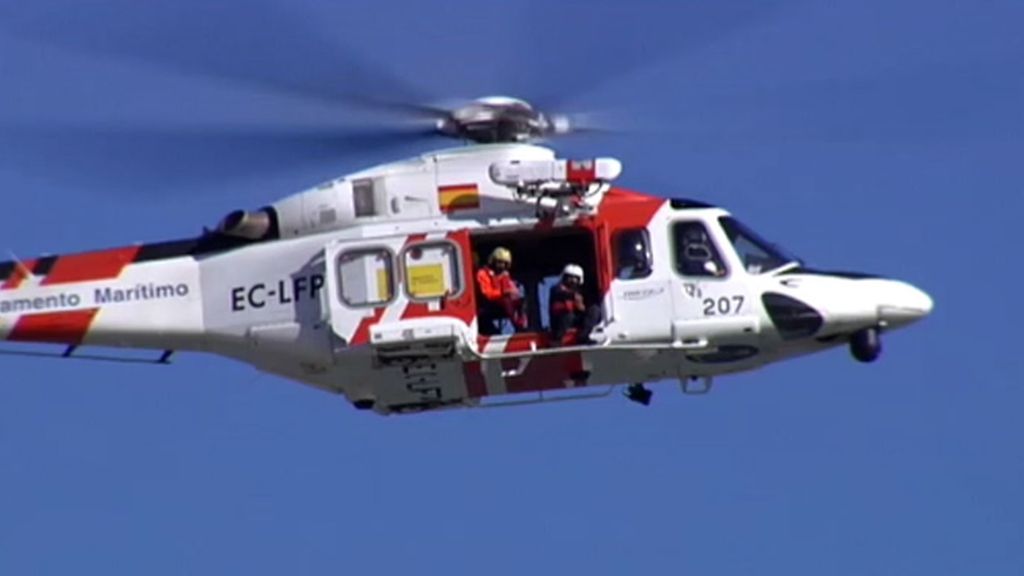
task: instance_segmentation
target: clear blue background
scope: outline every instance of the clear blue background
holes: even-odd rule
[[[292,18],[272,19],[249,3],[219,3],[237,34],[269,34],[264,48],[278,46],[304,27],[332,34],[339,52],[293,64],[295,73],[328,71],[345,54],[357,54],[434,97],[472,97],[487,93],[544,94],[574,109],[611,111],[631,132],[558,142],[564,155],[615,155],[625,162],[624,185],[662,195],[689,195],[722,204],[814,265],[893,275],[929,290],[937,304],[931,318],[886,338],[883,359],[861,366],[840,350],[721,380],[707,397],[683,397],[671,382],[657,386],[649,409],[618,399],[513,409],[385,418],[356,412],[340,399],[212,356],[182,355],[172,367],[124,366],[0,357],[0,574],[561,573],[612,574],[1024,574],[1024,438],[1018,221],[1023,207],[1024,4],[1015,1],[891,0],[720,4],[707,2],[592,4],[364,2],[277,2]],[[348,107],[279,96],[81,47],[92,32],[119,26],[165,43],[169,55],[194,53],[225,18],[164,19],[155,3],[44,2],[29,9],[65,15],[24,24],[21,2],[2,0],[0,23],[0,247],[24,257],[189,236],[235,207],[256,206],[361,166],[421,151],[425,145],[317,157],[307,165],[241,148],[212,159],[201,145],[158,158],[98,152],[82,140],[37,142],[46,128],[65,124],[203,126],[217,120],[270,123],[299,116],[310,124],[339,120]],[[382,78],[340,66],[348,82],[397,91]],[[263,66],[267,60],[228,54],[240,66]],[[156,14],[155,31],[130,25]]]

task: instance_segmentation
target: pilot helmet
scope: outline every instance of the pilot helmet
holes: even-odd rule
[[[562,273],[563,277],[576,277],[581,285],[584,280],[584,273],[582,267],[578,265],[574,264],[567,264],[564,268]]]
[[[511,252],[507,248],[501,247],[496,247],[492,252],[489,258],[489,262],[503,262],[511,266],[512,260]]]
[[[706,261],[712,259],[712,253],[707,235],[699,225],[690,225],[684,231],[683,239],[684,249],[684,254],[687,259],[697,261]]]

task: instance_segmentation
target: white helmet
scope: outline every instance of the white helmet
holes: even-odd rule
[[[579,279],[579,280],[582,285],[584,278],[584,274],[583,269],[579,265],[573,264],[567,264],[563,270],[562,275],[565,276],[573,276]]]

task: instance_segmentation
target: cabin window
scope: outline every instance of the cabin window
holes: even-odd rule
[[[703,222],[697,221],[681,221],[673,224],[672,229],[675,268],[678,273],[684,276],[697,277],[724,277],[727,273],[727,269],[719,251],[712,240],[707,228]]]
[[[384,248],[347,251],[338,256],[337,265],[340,298],[344,304],[350,307],[362,307],[382,305],[390,301],[394,295],[394,279],[391,253]]]
[[[356,217],[374,216],[378,214],[376,207],[374,184],[372,179],[361,179],[352,181],[354,213]]]
[[[463,289],[460,271],[458,247],[450,242],[435,242],[412,245],[403,252],[403,262],[406,292],[413,299],[433,299],[458,295]]]
[[[624,280],[639,279],[649,277],[652,271],[652,261],[649,238],[646,229],[638,228],[618,231],[613,236],[613,242],[615,258],[614,262],[617,279]]]

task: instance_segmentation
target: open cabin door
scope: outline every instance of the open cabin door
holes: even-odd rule
[[[342,348],[367,345],[405,344],[467,337],[476,312],[471,273],[469,237],[466,230],[444,233],[400,235],[379,238],[338,241],[325,246],[326,288],[325,309],[329,310],[330,325]]]
[[[335,339],[334,354],[349,357],[350,377],[363,383],[365,399],[381,411],[414,411],[466,403],[468,396],[464,376],[462,352],[475,341],[475,299],[471,275],[469,235],[465,230],[334,242],[325,248],[326,288],[325,307]]]

